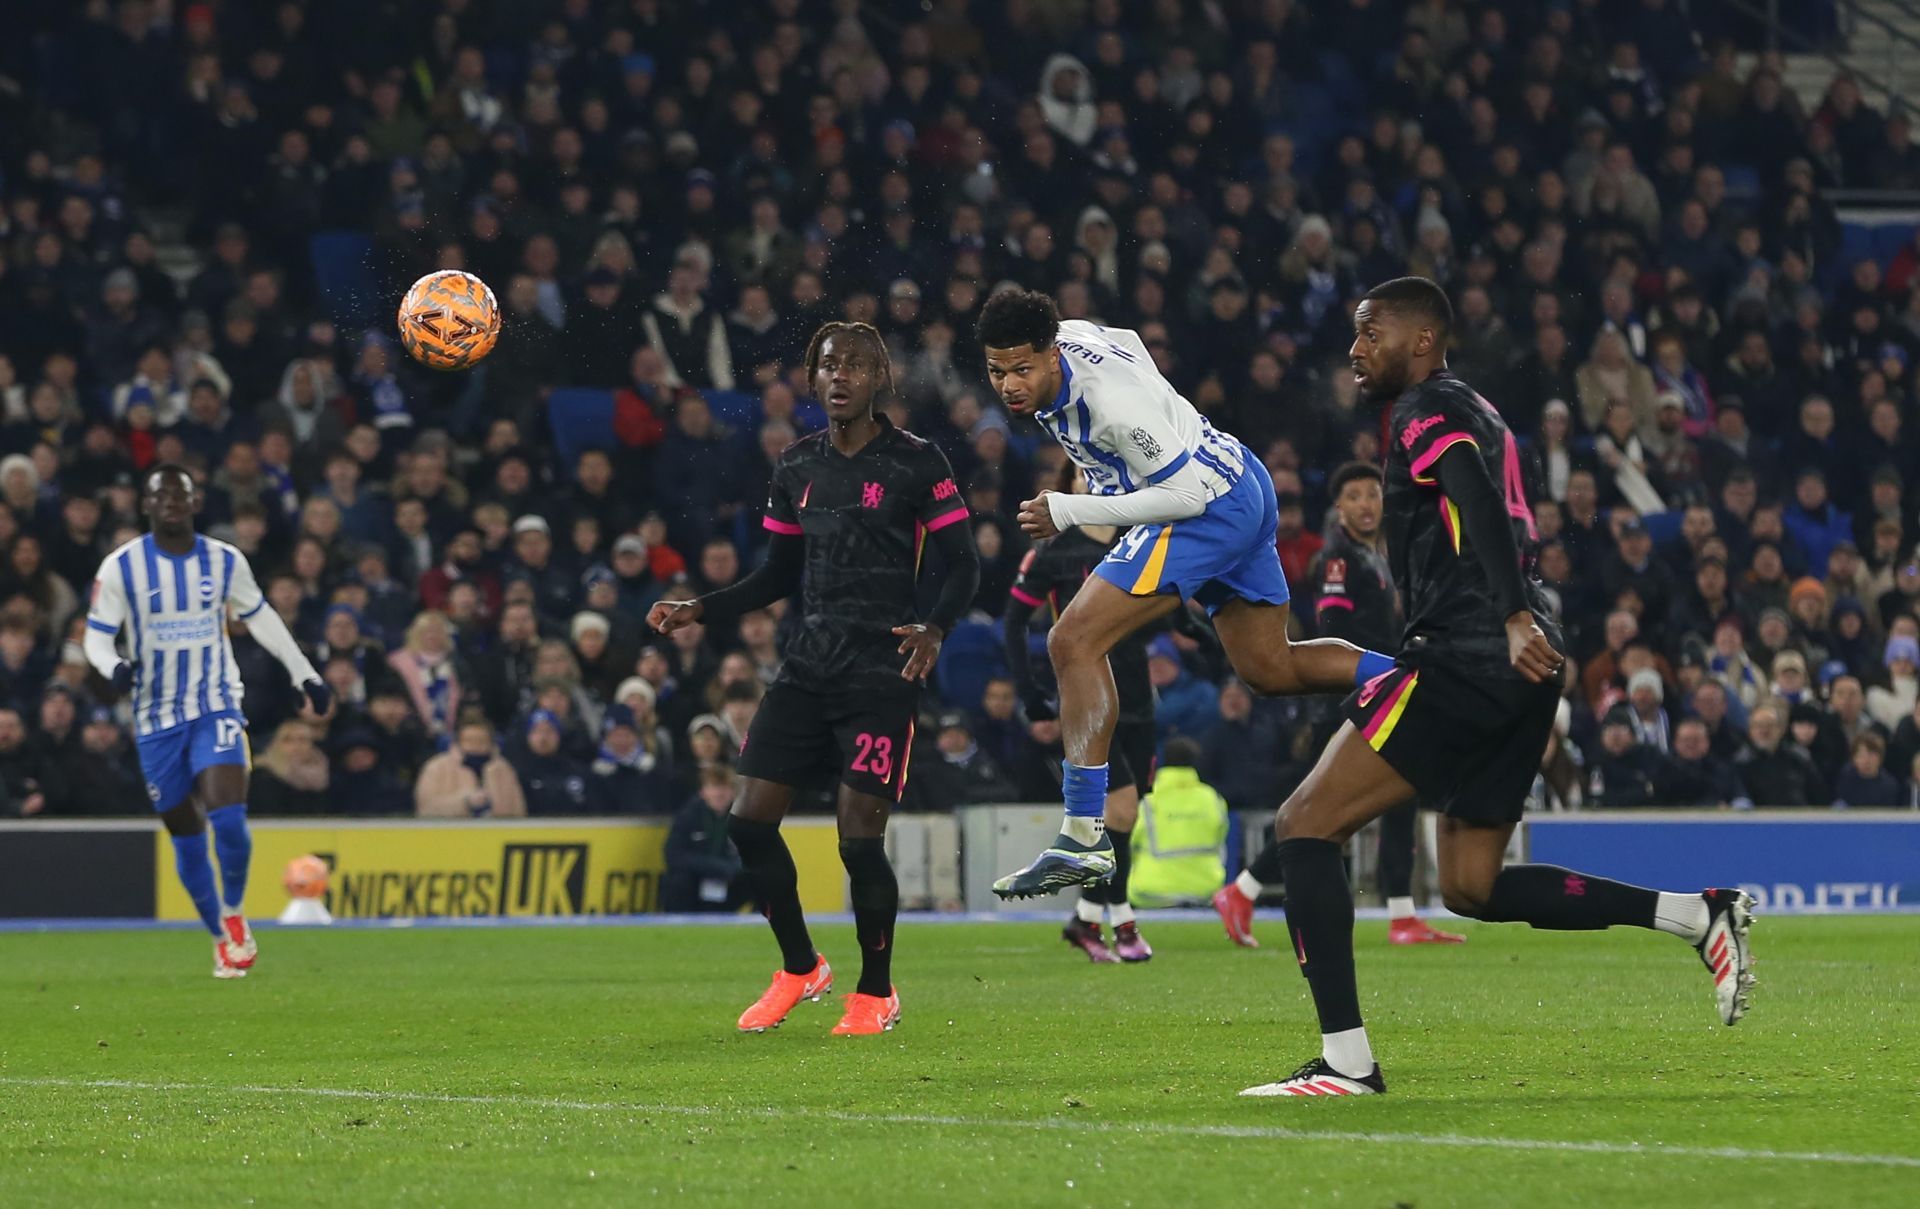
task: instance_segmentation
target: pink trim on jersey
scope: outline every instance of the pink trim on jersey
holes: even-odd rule
[[[967,509],[963,504],[925,524],[926,532],[934,532],[950,525],[967,519],[968,515]]]
[[[1425,476],[1425,472],[1433,466],[1444,452],[1457,443],[1466,442],[1479,449],[1477,442],[1471,434],[1463,431],[1447,432],[1434,439],[1425,452],[1413,461],[1410,467],[1410,473],[1416,482],[1431,483],[1436,480]]]
[[[1011,597],[1035,608],[1041,607],[1045,602],[1039,598],[1019,587],[1015,586],[1008,591]]]
[[[783,535],[797,536],[803,534],[803,529],[801,525],[794,523],[780,520],[768,515],[763,518],[763,525],[766,530]]]
[[[1318,604],[1318,608],[1322,610],[1329,608],[1337,608],[1352,611],[1356,609],[1354,602],[1349,598],[1333,596],[1322,597]]]

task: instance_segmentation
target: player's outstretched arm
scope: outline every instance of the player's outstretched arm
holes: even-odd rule
[[[1461,441],[1442,454],[1438,466],[1439,487],[1459,512],[1462,533],[1485,572],[1497,614],[1505,620],[1512,665],[1532,682],[1539,683],[1558,676],[1564,659],[1551,646],[1530,610],[1521,567],[1521,552],[1509,519],[1505,502],[1474,445]]]
[[[733,584],[692,601],[660,601],[648,613],[648,625],[660,633],[669,633],[695,621],[726,622],[768,606],[793,594],[800,585],[804,567],[804,538],[798,534],[773,533],[770,538],[767,558],[749,574]]]

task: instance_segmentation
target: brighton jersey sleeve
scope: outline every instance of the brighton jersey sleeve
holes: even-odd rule
[[[257,581],[248,559],[235,552],[227,599],[236,618],[244,622],[259,612],[267,601]]]

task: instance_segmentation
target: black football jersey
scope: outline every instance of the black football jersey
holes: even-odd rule
[[[1050,607],[1056,619],[1111,549],[1113,542],[1099,542],[1075,526],[1027,552],[1011,592],[1035,608]],[[1146,643],[1160,627],[1150,626],[1124,637],[1108,655],[1117,690],[1119,718],[1126,721],[1152,721],[1153,694],[1147,667]],[[1124,527],[1115,532],[1115,540],[1127,531]]]
[[[1336,518],[1329,527],[1326,544],[1309,566],[1308,577],[1314,600],[1315,631],[1319,636],[1339,638],[1371,651],[1390,652],[1399,648],[1403,629],[1390,567],[1380,552],[1351,538]]]
[[[881,416],[882,431],[851,458],[836,451],[826,430],[802,439],[784,451],[773,470],[764,524],[772,532],[804,536],[803,626],[787,645],[779,678],[819,691],[858,689],[898,676],[906,663],[893,628],[916,621],[916,582],[929,533],[969,521],[969,515],[944,454],[932,444],[897,428]]]
[[[1511,666],[1503,620],[1497,613],[1481,558],[1462,532],[1458,510],[1440,488],[1437,463],[1444,452],[1462,442],[1473,446],[1502,492],[1523,560],[1529,560],[1537,535],[1525,491],[1514,437],[1494,407],[1453,374],[1443,370],[1406,390],[1390,407],[1385,468],[1384,524],[1390,565],[1406,614],[1403,648],[1422,657],[1434,657],[1474,674],[1511,679],[1523,678]],[[1527,568],[1527,603],[1553,646],[1564,654],[1565,644],[1540,585]]]

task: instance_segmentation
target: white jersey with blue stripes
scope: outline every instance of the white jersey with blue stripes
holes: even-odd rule
[[[1191,462],[1200,475],[1210,501],[1222,497],[1238,482],[1251,455],[1235,436],[1218,431],[1161,375],[1139,334],[1127,329],[1105,327],[1082,319],[1061,322],[1056,340],[1063,372],[1062,386],[1054,401],[1035,416],[1086,474],[1090,493],[1110,496],[1130,493],[1163,481]]]
[[[87,625],[100,633],[118,636],[119,646],[135,673],[132,700],[137,735],[143,736],[170,729],[216,712],[241,710],[244,692],[227,629],[228,614],[245,621],[265,606],[265,598],[243,553],[226,543],[197,534],[192,551],[180,557],[166,553],[148,533],[111,552],[102,563],[93,586]]]

